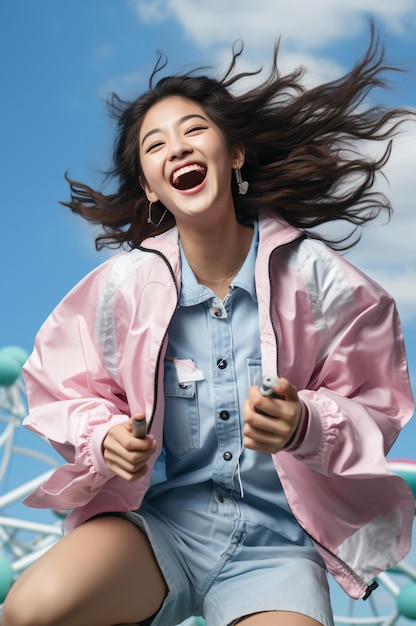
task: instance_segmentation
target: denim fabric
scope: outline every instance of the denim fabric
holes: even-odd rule
[[[179,623],[191,615],[203,615],[211,626],[228,626],[244,615],[265,610],[295,610],[310,616],[328,626],[332,624],[325,566],[309,539],[292,515],[270,455],[243,448],[243,407],[249,385],[259,384],[262,374],[258,310],[254,278],[258,241],[258,229],[255,223],[252,244],[244,264],[231,284],[224,302],[212,290],[198,283],[181,247],[182,283],[179,304],[169,328],[164,377],[165,406],[164,451],[153,477],[153,483],[140,510],[126,515],[147,533],[169,589],[166,599],[153,624],[167,626]]]
[[[276,518],[283,525],[292,527],[285,530],[286,534],[299,536],[300,530],[291,513],[270,455],[242,448],[242,407],[250,385],[259,384],[262,375],[258,311],[254,277],[258,243],[258,224],[254,223],[252,244],[242,267],[230,285],[229,295],[222,301],[208,288],[198,283],[181,246],[182,282],[179,305],[169,328],[169,338],[165,370],[165,402],[164,457],[157,463],[153,482],[158,484],[153,486],[145,498],[160,510],[187,506],[191,501],[193,510],[211,511],[230,517],[237,517],[272,528],[276,526]]]

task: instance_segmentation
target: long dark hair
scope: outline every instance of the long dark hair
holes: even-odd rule
[[[264,81],[242,94],[233,93],[233,89],[242,79],[256,75],[261,71],[236,73],[237,62],[244,45],[234,45],[231,63],[221,79],[206,76],[201,68],[182,74],[162,78],[155,83],[155,79],[168,63],[161,53],[150,78],[148,91],[133,101],[124,101],[113,93],[107,104],[118,125],[113,157],[113,167],[107,174],[116,184],[116,191],[108,195],[67,177],[71,191],[71,200],[63,204],[89,221],[102,225],[104,232],[96,238],[96,248],[139,245],[147,236],[162,233],[174,225],[174,216],[168,211],[158,228],[147,222],[148,201],[138,182],[141,171],[138,147],[138,138],[143,118],[152,105],[164,98],[177,95],[196,101],[223,132],[230,145],[243,145],[247,154],[242,175],[250,184],[248,195],[242,197],[233,186],[233,195],[237,218],[242,221],[255,218],[262,207],[272,210],[297,227],[308,229],[336,220],[345,220],[353,225],[353,230],[378,216],[384,210],[389,217],[392,210],[390,202],[384,195],[373,190],[375,177],[390,157],[392,139],[402,121],[413,113],[401,108],[390,109],[381,105],[365,106],[365,99],[374,87],[387,87],[382,75],[395,69],[385,64],[385,52],[371,23],[371,39],[365,54],[349,73],[337,80],[308,89],[301,84],[303,68],[282,77],[277,66],[278,42],[275,46],[270,72]],[[388,141],[384,154],[377,159],[362,155],[360,149],[364,140]],[[359,237],[351,239],[349,235],[336,240],[322,239],[333,248],[346,249],[355,244]],[[152,208],[153,220],[156,224],[166,208],[159,203]]]

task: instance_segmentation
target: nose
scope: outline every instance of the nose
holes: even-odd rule
[[[169,149],[169,158],[172,162],[172,160],[180,159],[188,155],[192,152],[192,148],[187,141],[185,137],[179,135],[172,138]]]

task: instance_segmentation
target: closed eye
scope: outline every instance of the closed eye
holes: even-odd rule
[[[194,134],[198,134],[198,133],[203,131],[208,130],[208,126],[196,125],[194,125],[187,129],[184,133],[185,135]],[[145,154],[147,154],[156,151],[156,150],[164,145],[163,141],[158,140],[150,144],[145,150]]]
[[[185,134],[189,134],[195,132],[204,131],[202,130],[207,130],[207,127],[205,126],[192,126],[192,127],[186,130],[185,133]]]
[[[155,142],[148,146],[145,150],[145,154],[149,153],[154,150],[163,145],[163,142],[159,141],[157,142]]]

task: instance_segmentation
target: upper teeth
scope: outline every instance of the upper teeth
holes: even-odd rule
[[[188,165],[181,168],[180,168],[173,173],[172,180],[173,183],[176,183],[180,176],[189,173],[193,171],[197,171],[204,174],[205,168],[197,164],[191,164],[193,165]]]

